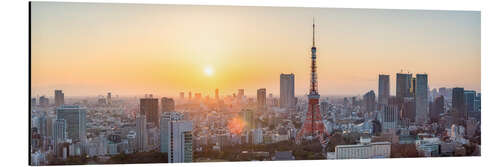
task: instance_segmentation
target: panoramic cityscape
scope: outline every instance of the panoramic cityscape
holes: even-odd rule
[[[120,164],[131,163],[167,163],[245,161],[313,160],[472,156],[481,156],[481,120],[480,53],[475,43],[479,36],[475,37],[478,25],[456,31],[464,36],[473,36],[473,46],[461,46],[470,38],[444,39],[446,34],[436,38],[443,40],[441,47],[436,46],[436,41],[419,41],[415,43],[430,43],[431,49],[442,55],[433,59],[423,60],[427,56],[415,57],[410,52],[391,62],[383,62],[387,57],[373,58],[365,54],[367,61],[355,57],[351,62],[345,52],[331,50],[337,47],[328,43],[327,34],[337,29],[321,28],[325,19],[309,17],[297,32],[291,33],[305,38],[291,50],[300,50],[298,56],[278,55],[282,60],[274,61],[275,50],[269,50],[268,58],[259,56],[252,60],[246,58],[226,64],[223,68],[218,63],[187,64],[179,57],[179,63],[193,69],[186,71],[174,62],[162,64],[166,68],[157,68],[155,64],[144,64],[146,57],[125,55],[123,60],[102,48],[101,42],[79,44],[63,43],[68,40],[82,39],[87,37],[69,37],[62,35],[49,40],[45,34],[33,34],[33,41],[42,45],[63,45],[68,48],[58,48],[33,45],[30,108],[30,165]],[[207,35],[199,38],[195,36],[185,37],[208,45],[187,54],[196,54],[192,61],[217,59],[221,55],[211,55],[215,53],[226,54],[217,47],[237,45],[219,41],[227,38]],[[71,52],[75,46],[91,49],[83,55],[88,55],[89,63],[77,60],[73,61],[60,56]],[[43,13],[48,4],[60,7],[99,6],[95,4],[61,3],[35,3],[32,12]],[[449,11],[461,23],[465,21],[459,19],[462,13],[477,20],[478,13]],[[43,19],[34,17],[32,30],[48,28],[41,23]],[[129,59],[137,61],[135,66],[114,67],[114,63],[128,64]],[[439,16],[447,13],[443,11],[438,12],[420,11],[427,14]],[[113,58],[96,59],[93,54],[109,55]],[[381,15],[392,10],[373,10],[374,15]],[[142,6],[121,5],[120,11]],[[432,37],[440,27],[429,27]],[[206,7],[208,11],[231,7]],[[153,61],[162,61],[153,52],[146,52],[154,55]],[[267,30],[259,26],[257,31],[280,31],[275,29]],[[249,48],[260,48],[259,40]],[[203,8],[195,6],[173,6],[183,8]],[[305,10],[300,8],[281,9],[285,12],[289,10]],[[148,49],[161,45],[149,46],[136,45]],[[133,35],[128,35],[127,40],[138,39]],[[374,54],[392,54],[389,50]],[[276,9],[252,7],[256,10]],[[50,65],[60,65],[68,69],[62,69]],[[134,47],[127,45],[113,46],[108,47]],[[248,69],[236,66],[256,66]],[[412,73],[407,68],[423,72]],[[350,9],[320,9],[325,10],[354,10]],[[131,72],[129,68],[136,68],[137,72]],[[129,82],[119,78],[132,78]],[[112,37],[119,41],[126,38]],[[393,49],[416,49],[409,47]],[[331,52],[322,52],[323,47]],[[428,62],[440,60],[437,64]],[[343,72],[351,75],[346,78]],[[99,63],[109,64],[112,68]]]

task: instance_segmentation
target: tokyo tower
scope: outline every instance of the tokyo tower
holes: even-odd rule
[[[297,136],[297,139],[308,138],[310,139],[318,137],[321,141],[326,134],[325,127],[323,123],[321,114],[320,113],[320,109],[319,102],[320,96],[318,92],[317,72],[316,59],[315,35],[315,25],[313,20],[313,36],[311,52],[311,70],[310,87],[308,97],[308,106],[305,120]]]

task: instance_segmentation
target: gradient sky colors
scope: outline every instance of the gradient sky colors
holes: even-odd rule
[[[391,94],[395,93],[395,74],[403,69],[416,73],[428,73],[430,88],[460,86],[480,92],[480,11],[446,11],[304,8],[212,6],[162,5],[75,3],[31,2],[31,95],[53,95],[54,89],[62,89],[67,96],[93,96],[110,91],[120,95],[142,95],[146,93],[168,96],[177,96],[180,91],[208,93],[212,96],[215,88],[219,88],[221,95],[230,94],[243,87],[249,96],[255,96],[257,88],[268,88],[268,93],[279,94],[279,74],[284,73],[295,73],[296,96],[307,94],[309,76],[312,18],[316,17],[317,33],[319,92],[323,95],[360,95],[371,89],[377,91],[378,73],[391,74]],[[206,68],[213,69],[213,75],[205,75]]]

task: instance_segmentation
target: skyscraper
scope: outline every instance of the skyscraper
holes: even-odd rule
[[[164,112],[171,112],[175,111],[175,102],[173,98],[170,98],[165,97],[161,98],[161,110],[162,114]]]
[[[49,105],[49,99],[44,96],[40,96],[39,99],[39,106],[44,107],[48,107]]]
[[[411,97],[410,90],[412,78],[412,74],[408,73],[397,73],[396,86],[396,97],[400,99],[402,99],[406,97]]]
[[[427,74],[416,74],[415,94],[416,110],[416,119],[415,119],[417,123],[425,123],[429,122],[429,115],[430,117],[429,110],[428,89],[428,79]]]
[[[257,107],[258,111],[265,111],[266,109],[266,89],[264,88],[262,88],[257,90]]]
[[[476,92],[472,90],[464,90],[464,96],[466,112],[469,113],[475,112],[474,111],[474,107],[475,101],[474,103],[476,96]]]
[[[381,75],[383,74],[379,75],[378,95],[378,103],[381,104],[388,105],[389,101],[390,93],[390,76],[388,75]]]
[[[363,100],[365,111],[368,112],[374,112],[376,108],[376,104],[375,99],[376,96],[373,90],[372,90],[368,92],[363,96]]]
[[[399,113],[400,111],[398,107],[397,106],[389,105],[383,105],[381,108],[379,119],[382,125],[382,129],[385,131],[389,131],[389,130],[397,128],[398,124],[400,120]]]
[[[238,89],[238,91],[237,98],[241,100],[242,98],[243,100],[244,94],[244,89]]]
[[[292,73],[290,74],[281,74],[280,77],[280,106],[281,108],[285,108],[292,107],[294,100],[295,96],[294,87],[294,74]]]
[[[153,123],[157,128],[159,125],[159,107],[158,100],[159,99],[150,97],[140,98],[140,114],[146,116],[146,119],[148,123]]]
[[[192,145],[193,145],[192,128],[192,122],[187,120],[183,120],[182,116],[176,116],[181,113],[174,113],[176,112],[162,115],[160,130],[160,152],[167,153],[168,161],[169,163],[188,162],[192,162],[193,158]]]
[[[464,94],[464,88],[459,88],[457,87],[452,89],[452,115],[454,118],[454,122],[457,124],[464,125],[464,121],[466,120],[466,110]]]
[[[67,137],[73,141],[79,141],[83,143],[87,142],[86,141],[86,109],[78,106],[62,106],[56,109],[57,120],[62,119],[66,120]]]
[[[63,94],[62,90],[55,90],[55,97],[54,95],[55,105],[57,107],[59,107],[65,104],[64,101],[64,92]]]
[[[318,137],[321,143],[324,143],[323,137],[326,136],[326,130],[321,116],[320,111],[319,101],[320,95],[318,91],[318,80],[316,70],[317,70],[316,63],[316,58],[315,35],[315,25],[313,22],[313,45],[311,49],[311,60],[312,58],[311,65],[310,88],[308,96],[308,108],[305,119],[301,128],[297,136],[297,139],[301,139],[303,137],[310,138],[310,137],[314,138]]]
[[[430,114],[430,118],[431,122],[438,122],[440,118],[440,114],[444,113],[444,96],[440,96],[436,98],[435,98],[431,106]]]
[[[215,99],[218,100],[219,100],[219,89],[215,89]]]
[[[146,116],[142,114],[138,114],[140,115],[136,116],[136,140],[135,138],[136,144],[136,150],[140,152],[142,152],[146,151],[148,142],[147,122],[146,117]]]
[[[108,92],[107,95],[106,101],[108,105],[111,105],[112,101],[111,97],[112,98],[111,92]]]

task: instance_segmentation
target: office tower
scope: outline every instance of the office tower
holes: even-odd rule
[[[53,123],[52,124],[52,137],[54,149],[57,152],[59,144],[65,141],[67,137],[67,127],[66,120],[62,119],[55,119]]]
[[[431,106],[430,116],[431,122],[438,122],[440,118],[440,114],[444,113],[444,96],[440,96],[436,98],[435,98]]]
[[[215,99],[218,100],[219,100],[219,89],[215,89]]]
[[[410,90],[412,78],[412,74],[406,73],[397,73],[396,86],[396,97],[400,99],[402,99],[406,97],[411,97]]]
[[[180,92],[179,94],[179,98],[182,100],[184,100],[184,92]]]
[[[313,44],[311,50],[311,60],[312,58],[311,65],[310,88],[308,96],[308,107],[305,120],[297,136],[297,139],[301,139],[303,137],[309,138],[310,135],[313,139],[314,138],[318,137],[321,143],[324,143],[323,137],[327,134],[320,112],[319,103],[320,95],[318,91],[318,80],[316,70],[317,70],[316,63],[316,58],[315,35],[315,25],[313,22]]]
[[[244,89],[238,89],[238,91],[237,98],[241,100],[244,96]]]
[[[48,117],[46,112],[43,112],[38,118],[38,126],[37,124],[38,130],[40,135],[45,137],[46,135],[47,137],[47,117]]]
[[[112,97],[111,92],[108,92],[107,95],[106,101],[108,105],[111,105],[112,101],[112,100],[111,97],[112,99],[111,95]]]
[[[86,143],[86,109],[79,106],[62,106],[56,109],[57,120],[58,119],[63,119],[66,121],[67,137],[73,141],[73,142],[78,141],[82,143]]]
[[[472,90],[464,90],[464,98],[466,111],[467,113],[471,113],[474,112],[474,107],[475,101],[474,103],[476,96],[476,92]]]
[[[294,74],[292,73],[290,74],[281,74],[280,77],[280,107],[283,108],[293,107],[296,104],[293,104],[293,100],[295,96],[294,87]]]
[[[429,110],[428,89],[428,79],[427,74],[416,74],[415,96],[416,108],[416,122],[421,124],[429,122]]]
[[[320,111],[322,114],[326,114],[328,112],[329,108],[329,103],[326,101],[324,101],[320,103]]]
[[[464,125],[464,121],[466,120],[466,110],[464,92],[464,88],[458,88],[458,87],[452,89],[452,114],[454,118],[456,124],[463,125]]]
[[[55,97],[54,95],[55,105],[56,107],[60,107],[60,106],[64,105],[64,92],[63,94],[62,90],[55,90]]]
[[[153,123],[157,128],[159,125],[159,107],[158,100],[157,98],[147,97],[145,98],[141,98],[140,101],[140,114],[146,116],[146,119],[148,123]]]
[[[397,106],[389,105],[382,105],[380,114],[379,119],[382,125],[382,129],[385,131],[389,131],[395,129],[396,129],[400,119],[399,114],[400,116],[400,111],[398,107]]]
[[[191,121],[186,120],[182,120],[182,117],[177,117],[170,115],[164,115],[161,120],[160,135],[160,152],[167,153],[168,161],[170,163],[189,162],[193,162],[193,155],[192,148],[193,142],[192,130],[193,126]]]
[[[245,127],[248,131],[249,130],[256,128],[255,119],[255,112],[253,110],[249,109],[244,109],[239,113],[241,118],[245,121],[246,125]]]
[[[389,103],[390,91],[390,76],[388,75],[379,75],[378,95],[378,102],[379,104],[383,104],[387,105]]]
[[[403,103],[402,107],[403,107],[402,115],[403,119],[407,120],[410,122],[415,122],[416,114],[416,101],[414,97],[408,97],[404,98],[402,103]],[[397,97],[396,99],[398,99]]]
[[[171,112],[175,111],[175,102],[173,98],[170,98],[165,97],[161,98],[161,110],[162,114],[164,112]]]
[[[447,94],[447,89],[444,87],[442,87],[438,89],[438,93],[440,97],[441,96],[445,97]]]
[[[266,109],[266,89],[264,88],[262,88],[257,90],[257,107],[258,111],[265,111]]]
[[[373,90],[372,90],[368,92],[363,96],[363,100],[365,111],[368,112],[374,112],[376,108],[376,104],[375,99],[376,96]]]
[[[35,98],[31,98],[31,106],[33,107],[37,105],[37,99]]]
[[[49,99],[44,96],[40,96],[39,99],[39,106],[44,107],[48,107],[49,105]]]
[[[188,100],[191,100],[192,98],[192,93],[190,92],[188,92]]]
[[[136,150],[139,152],[143,152],[147,151],[148,139],[147,124],[147,120],[146,115],[140,114],[137,116],[136,117]]]

